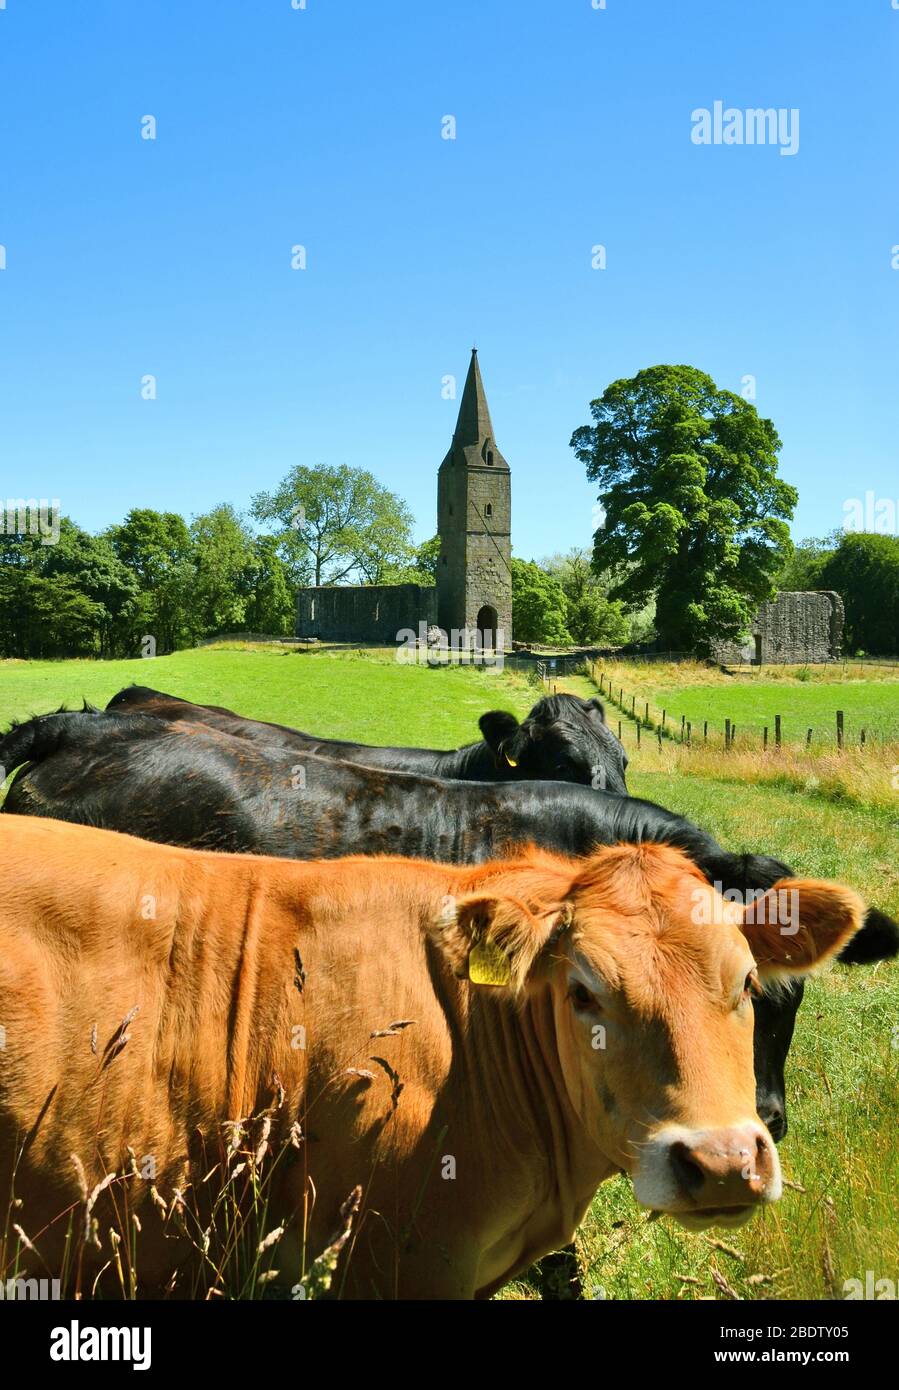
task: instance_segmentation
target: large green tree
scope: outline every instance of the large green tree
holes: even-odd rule
[[[45,576],[21,565],[3,565],[0,569],[0,650],[4,655],[25,658],[38,658],[96,655],[103,608],[83,594],[70,579],[62,576]]]
[[[581,645],[597,644],[614,646],[626,643],[630,634],[630,624],[620,601],[611,601],[607,598],[603,581],[592,566],[590,553],[584,549],[574,548],[566,554],[553,556],[543,563],[543,568],[558,580],[566,600],[566,625],[574,643]]]
[[[272,535],[262,535],[254,538],[249,575],[249,589],[246,613],[246,624],[249,631],[275,636],[289,635],[295,631],[296,597],[288,568],[278,553],[278,540]]]
[[[137,612],[140,588],[136,577],[117,556],[108,537],[90,535],[67,518],[61,518],[59,542],[35,552],[35,561],[42,575],[66,580],[70,589],[79,591],[92,604],[96,619],[96,652],[101,657],[110,657],[126,650],[128,634]]]
[[[398,566],[407,565],[415,557],[412,536],[413,517],[404,501],[377,482],[372,473],[344,465],[307,467],[296,465],[273,493],[259,493],[253,498],[252,511],[257,520],[277,523],[279,544],[296,583],[335,584],[351,579],[365,583],[379,583]]]
[[[777,591],[811,591],[822,588],[821,571],[839,546],[841,532],[836,532],[824,538],[808,538],[796,544],[777,576]]]
[[[561,586],[557,580],[534,562],[526,562],[513,557],[511,564],[512,590],[512,616],[513,638],[522,642],[567,645],[571,644],[571,636],[566,625],[566,599]]]
[[[861,532],[844,534],[837,549],[820,569],[818,587],[836,590],[843,597],[846,619],[846,645],[850,650],[891,656],[899,653],[899,538],[885,534]]]
[[[83,655],[114,656],[122,650],[135,612],[140,589],[136,578],[116,556],[107,538],[90,535],[65,516],[59,521],[59,534],[54,544],[44,545],[36,535],[8,535],[0,538],[0,577],[3,611],[0,633],[0,653],[7,655]]]
[[[437,579],[437,568],[441,547],[440,536],[435,536],[415,547],[407,561],[390,565],[383,569],[379,582],[383,584],[416,584],[423,587],[435,586]]]
[[[636,609],[655,599],[658,636],[672,649],[706,651],[712,639],[733,638],[745,631],[757,605],[774,593],[776,576],[790,550],[788,524],[797,500],[797,491],[778,477],[779,438],[771,421],[760,417],[752,404],[732,392],[719,389],[708,375],[691,366],[659,366],[646,369],[633,378],[616,381],[590,406],[593,423],[575,430],[570,443],[594,482],[606,517],[594,537],[593,566],[616,576],[609,597]]]
[[[110,528],[107,534],[115,554],[135,575],[140,586],[137,615],[132,625],[131,644],[134,651],[144,634],[155,637],[158,652],[169,652],[188,642],[195,631],[193,612],[193,588],[196,576],[192,555],[192,539],[187,525],[180,515],[142,508],[129,511],[122,525]]]
[[[241,629],[245,623],[254,558],[252,533],[231,505],[221,504],[208,513],[194,518],[190,526],[192,557],[195,573],[192,596],[192,620],[195,636],[208,636]]]

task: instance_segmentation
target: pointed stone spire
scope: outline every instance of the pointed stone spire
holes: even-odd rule
[[[493,435],[493,428],[478,361],[477,348],[472,348],[471,357],[451,446],[444,462],[448,462],[454,457],[470,466],[490,466],[499,469],[508,469],[508,465],[496,447]]]
[[[472,353],[461,402],[453,441],[460,446],[479,444],[486,438],[492,438],[493,430],[478,362],[477,349],[472,347]]]

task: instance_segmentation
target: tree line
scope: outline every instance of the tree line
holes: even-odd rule
[[[58,540],[47,545],[37,529],[0,535],[0,656],[25,658],[74,656],[137,657],[148,636],[162,654],[229,631],[253,631],[280,637],[294,633],[296,588],[311,583],[360,582],[434,582],[436,540],[417,547],[412,541],[412,516],[405,504],[363,470],[323,467],[294,469],[275,494],[257,494],[246,517],[226,503],[188,522],[176,513],[136,507],[122,521],[93,536],[67,516],[60,519]]]
[[[754,406],[691,366],[657,366],[611,384],[590,406],[591,423],[574,431],[570,446],[597,488],[602,519],[590,550],[577,549],[541,561],[512,558],[513,637],[524,642],[614,646],[657,638],[666,649],[707,654],[714,642],[744,637],[759,604],[780,590],[829,588],[841,593],[846,609],[846,651],[893,655],[899,651],[899,537],[874,533],[840,533],[794,547],[788,533],[798,493],[778,475],[779,437]],[[96,536],[63,517],[54,545],[38,533],[8,534],[0,535],[0,655],[7,657],[134,656],[148,635],[162,653],[232,630],[284,636],[293,633],[296,589],[309,584],[435,584],[439,538],[415,545],[409,506],[363,469],[320,465],[293,467],[275,490],[254,495],[247,517],[225,503],[188,522],[175,513],[138,508]]]

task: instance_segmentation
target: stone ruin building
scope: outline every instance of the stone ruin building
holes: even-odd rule
[[[398,585],[314,586],[300,589],[297,600],[297,636],[344,642],[373,642],[393,644],[403,630],[425,631],[439,627],[451,638],[453,632],[477,633],[477,645],[492,649],[499,643],[511,650],[511,486],[509,466],[496,444],[476,352],[473,348],[451,445],[438,470],[438,534],[441,541],[436,586]]]
[[[807,592],[782,592],[760,606],[753,620],[750,639],[747,643],[719,643],[712,648],[712,658],[722,664],[753,663],[813,664],[839,660],[841,655],[844,623],[844,606],[840,595],[833,591],[811,591]]]

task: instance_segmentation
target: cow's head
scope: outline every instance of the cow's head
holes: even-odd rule
[[[763,993],[755,1002],[754,1051],[758,1113],[778,1144],[788,1132],[785,1067],[805,986],[802,977],[794,977],[777,990]],[[868,907],[861,927],[837,955],[839,965],[852,966],[875,963],[896,957],[899,952],[899,923],[875,907]],[[746,899],[764,891],[782,879],[795,877],[793,870],[781,861],[760,855],[727,856],[725,864],[704,866],[709,877],[720,886],[721,878]]]
[[[841,950],[860,927],[863,905],[849,888],[814,880],[785,879],[747,907],[724,901],[688,859],[671,847],[648,844],[601,850],[561,885],[547,860],[545,876],[509,873],[460,901],[441,935],[458,973],[507,985],[523,1002],[542,1046],[556,1063],[568,1103],[575,1144],[586,1143],[609,1167],[630,1173],[638,1202],[650,1209],[671,1214],[690,1229],[743,1223],[759,1205],[777,1200],[781,1192],[780,1166],[772,1137],[757,1115],[753,1057],[753,1000],[762,990],[779,988]]]
[[[491,710],[480,717],[479,726],[486,742],[494,754],[497,769],[511,780],[532,779],[565,781],[602,788],[617,794],[626,795],[625,771],[628,761],[622,745],[606,724],[603,703],[597,698],[585,700],[573,695],[565,694],[540,699],[520,725],[513,713]]]

